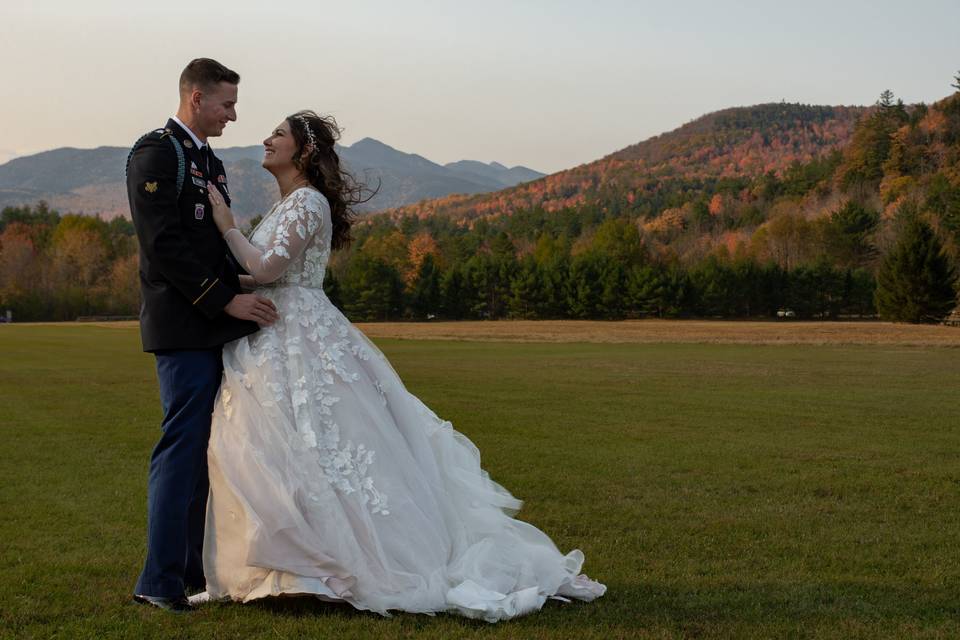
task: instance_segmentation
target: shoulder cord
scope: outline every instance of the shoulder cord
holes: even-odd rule
[[[168,129],[160,129],[145,134],[138,139],[131,148],[126,161],[125,174],[129,174],[129,166],[132,156],[143,140],[153,133],[161,133],[161,139],[165,138],[169,139],[175,150],[177,157],[178,164],[177,181],[177,198],[179,199],[185,179],[185,156],[181,145]]]

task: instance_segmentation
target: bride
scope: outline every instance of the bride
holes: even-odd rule
[[[350,242],[351,205],[358,202],[356,189],[341,169],[333,144],[340,134],[334,119],[303,110],[283,120],[266,140],[263,166],[275,176],[282,196],[247,239],[236,228],[233,217],[216,188],[208,189],[216,223],[235,258],[251,274],[246,283],[275,303],[281,319],[257,333],[224,345],[224,376],[214,412],[208,452],[210,486],[203,559],[208,590],[192,601],[228,599],[243,601],[282,594],[308,594],[386,615],[391,610],[430,613],[446,611],[494,622],[541,609],[547,598],[593,600],[607,589],[579,572],[585,558],[579,549],[563,555],[544,532],[513,517],[523,504],[481,470],[479,453],[473,443],[409,392],[385,357],[325,296],[322,286],[330,252]]]

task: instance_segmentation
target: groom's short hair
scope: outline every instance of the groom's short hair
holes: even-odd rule
[[[194,87],[198,87],[203,91],[208,91],[221,82],[227,82],[235,85],[239,83],[241,77],[235,71],[231,70],[215,60],[208,58],[198,58],[193,60],[185,67],[180,76],[179,87],[181,95],[186,94]]]

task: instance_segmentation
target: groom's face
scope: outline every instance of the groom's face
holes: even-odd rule
[[[205,92],[200,92],[199,100],[195,102],[197,110],[197,123],[199,128],[209,137],[221,136],[228,121],[236,121],[236,108],[238,89],[238,85],[225,82],[220,82]]]

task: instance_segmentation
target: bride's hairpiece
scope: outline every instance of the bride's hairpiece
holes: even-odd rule
[[[300,114],[296,114],[294,117],[298,120],[303,127],[305,131],[308,141],[308,143],[312,146],[314,150],[317,150],[317,146],[314,134],[311,129],[308,121],[304,115]]]

